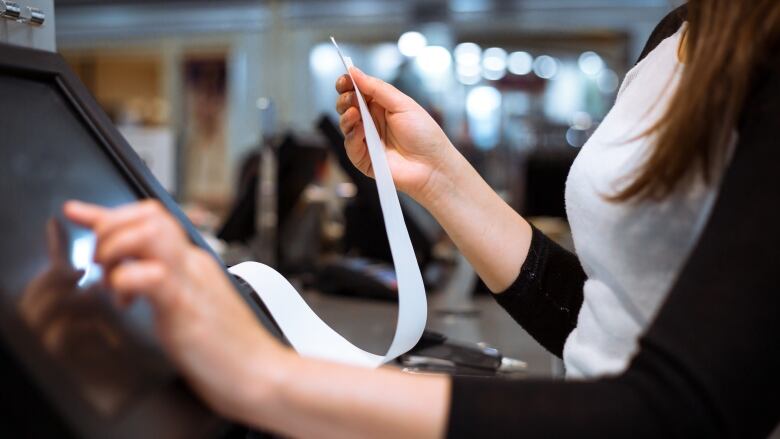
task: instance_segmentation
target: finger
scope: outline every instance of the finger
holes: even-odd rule
[[[32,328],[37,328],[46,321],[53,311],[59,308],[58,305],[64,301],[65,297],[61,294],[51,294],[51,290],[47,289],[38,289],[40,290],[30,291],[25,293],[20,301],[18,306],[21,314],[28,325]]]
[[[356,67],[352,67],[350,70],[360,90],[366,97],[370,97],[380,105],[389,111],[394,112],[402,112],[410,109],[414,101],[393,86],[377,78],[366,75]]]
[[[347,111],[349,108],[356,107],[358,105],[355,93],[353,92],[347,92],[340,95],[336,103],[336,110],[340,115]]]
[[[385,114],[385,110],[382,106],[375,102],[368,104],[369,110],[371,114],[379,135],[384,138],[385,134],[386,120]]]
[[[66,202],[63,207],[63,212],[67,218],[77,224],[91,229],[108,214],[108,209],[92,204],[72,200]]]
[[[347,135],[354,129],[355,125],[361,121],[360,113],[357,109],[353,107],[348,110],[341,116],[339,124],[342,132],[345,136]]]
[[[339,77],[336,82],[336,89],[339,94],[342,94],[354,90],[354,85],[349,75],[346,74]]]
[[[116,266],[109,274],[109,284],[112,290],[117,296],[117,300],[121,303],[128,303],[138,297],[146,297],[157,307],[167,308],[172,305],[178,290],[170,287],[170,275],[163,264],[153,261],[132,261]]]
[[[58,264],[62,261],[64,253],[62,235],[63,235],[61,223],[56,218],[52,218],[47,221],[46,227],[47,249],[49,259],[52,264]]]
[[[348,155],[355,165],[355,167],[368,176],[373,178],[373,167],[366,143],[363,124],[359,123],[351,133],[345,138],[345,145]]]
[[[143,221],[139,221],[114,232],[106,238],[98,241],[94,258],[95,262],[105,266],[112,266],[130,258],[143,259],[155,257],[160,245],[169,245],[176,244],[170,241],[175,238],[168,233],[165,222],[157,217]]]
[[[348,155],[353,157],[357,157],[357,153],[362,153],[367,147],[364,141],[365,137],[363,125],[361,121],[358,121],[350,132],[345,136],[345,145]]]
[[[30,326],[35,327],[48,320],[50,314],[60,308],[62,303],[68,300],[69,295],[57,289],[63,286],[69,288],[73,287],[84,274],[85,270],[75,270],[64,272],[49,272],[33,280],[20,299],[18,306],[20,312]],[[57,288],[52,288],[53,284]]]
[[[110,210],[93,229],[98,240],[106,240],[111,234],[135,224],[151,220],[154,218],[163,217],[169,215],[166,209],[156,200],[146,200],[129,204]]]
[[[156,200],[146,200],[140,202],[128,204],[114,209],[105,208],[97,205],[74,201],[67,202],[64,209],[65,214],[71,221],[94,230],[98,240],[104,239],[114,231],[124,227],[131,223],[162,213],[164,210]]]

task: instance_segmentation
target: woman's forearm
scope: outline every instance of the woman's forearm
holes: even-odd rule
[[[451,145],[445,159],[432,175],[423,193],[417,197],[419,202],[429,210],[446,231],[455,244],[469,261],[490,290],[496,293],[503,291],[511,285],[517,277],[529,251],[532,234],[530,225],[499,196],[456,149]]]
[[[343,438],[396,438],[400,437],[437,438],[445,434],[449,408],[450,382],[448,376],[412,375],[386,368],[374,370],[303,358],[295,356],[279,364],[287,371],[273,374],[273,382],[269,386],[268,371],[259,371],[264,377],[252,379],[247,386],[267,386],[273,390],[259,389],[252,405],[246,412],[248,416],[243,421],[258,427],[294,437]]]

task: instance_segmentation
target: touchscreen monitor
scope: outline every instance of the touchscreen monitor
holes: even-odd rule
[[[141,162],[127,163],[118,155],[117,146],[108,144],[95,125],[106,121],[89,117],[73,92],[85,93],[69,72],[67,77],[29,73],[25,69],[0,67],[0,114],[4,123],[0,135],[0,261],[0,342],[6,359],[13,359],[13,366],[21,369],[30,382],[30,392],[40,393],[72,435],[82,437],[210,437],[224,430],[224,423],[208,411],[188,390],[155,340],[152,310],[145,301],[139,300],[128,309],[119,309],[103,286],[101,269],[92,262],[95,240],[92,233],[67,221],[61,213],[65,200],[76,199],[107,206],[117,206],[154,195],[137,183],[147,173],[129,172]],[[64,70],[64,66],[55,54],[43,55],[30,52],[30,59],[39,59]],[[0,47],[0,59],[9,60],[7,56],[26,55],[26,50]],[[15,386],[21,397],[27,391]],[[130,154],[125,144],[121,153]]]

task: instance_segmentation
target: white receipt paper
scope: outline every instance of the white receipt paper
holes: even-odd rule
[[[335,40],[331,38],[354,85],[379,195],[382,212],[397,278],[399,309],[395,335],[387,352],[383,355],[370,353],[355,346],[327,325],[307,304],[291,284],[280,274],[273,269],[257,262],[245,262],[228,269],[231,273],[241,278],[249,284],[265,305],[294,349],[302,356],[367,367],[377,367],[403,354],[416,345],[426,327],[427,305],[423,281],[405,223],[396,190],[387,161],[384,145],[379,135],[365,100],[350,73],[351,59],[343,55]]]

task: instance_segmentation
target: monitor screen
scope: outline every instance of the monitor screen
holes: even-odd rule
[[[152,310],[145,301],[137,301],[128,309],[119,309],[103,286],[101,269],[92,262],[95,240],[92,233],[69,222],[61,214],[65,200],[76,199],[107,206],[117,206],[138,200],[141,195],[122,168],[54,80],[33,79],[0,72],[0,113],[4,122],[0,137],[0,204],[4,212],[0,218],[0,338],[78,436],[153,434],[156,427],[168,432],[203,434],[204,410],[184,391],[180,380],[155,340]]]

